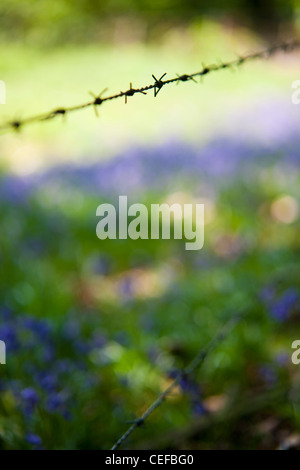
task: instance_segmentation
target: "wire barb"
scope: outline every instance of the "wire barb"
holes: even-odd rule
[[[98,95],[96,95],[91,91],[89,91],[89,93],[93,98],[94,100],[92,104],[93,104],[94,110],[96,117],[99,117],[98,110],[97,111],[97,106],[100,106],[103,102],[102,96],[108,89],[109,88],[105,88],[105,89],[101,91]]]
[[[160,90],[163,86],[166,83],[161,80],[165,77],[165,75],[168,73],[164,73],[159,79],[156,78],[154,74],[152,74],[152,76],[155,81],[154,86],[153,84],[154,92],[154,97],[156,97]]]
[[[136,93],[148,94],[142,89],[136,89],[132,88],[132,84],[130,81],[130,89],[125,92],[120,91],[121,96],[125,96],[125,104],[127,104],[127,97],[132,96]]]
[[[196,84],[197,82],[193,76],[194,75],[183,74],[185,75],[178,75],[177,73],[178,81],[177,79],[177,83],[178,85],[180,81],[183,82],[185,82],[191,80],[195,82]]]

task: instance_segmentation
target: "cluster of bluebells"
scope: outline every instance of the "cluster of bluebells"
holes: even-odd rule
[[[299,125],[297,113],[279,99],[273,99],[258,108],[254,107],[247,112],[243,112],[243,116],[238,115],[232,116],[230,121],[234,131],[234,136],[227,128],[227,137],[222,136],[215,138],[203,145],[186,143],[173,139],[166,140],[166,142],[155,147],[143,146],[128,149],[111,159],[103,161],[96,155],[96,162],[82,165],[66,164],[53,167],[41,173],[22,178],[6,176],[0,180],[0,200],[16,203],[24,201],[26,195],[47,188],[80,191],[110,197],[121,194],[128,194],[165,188],[180,187],[194,182],[195,186],[202,182],[210,181],[214,184],[225,181],[229,182],[241,173],[249,176],[256,165],[260,168],[276,162],[294,168],[299,168]],[[254,130],[252,122],[257,123]],[[275,111],[277,115],[274,120]]]
[[[5,342],[10,364],[10,372],[8,376],[3,378],[0,383],[0,391],[8,391],[13,393],[16,405],[23,417],[27,443],[34,448],[42,448],[42,438],[34,432],[34,420],[35,412],[40,410],[51,415],[58,415],[64,420],[72,420],[77,398],[81,394],[98,383],[100,379],[88,362],[89,353],[102,348],[106,343],[105,337],[99,333],[84,334],[81,324],[77,319],[70,317],[61,325],[59,329],[48,321],[24,314],[15,315],[10,309],[3,306],[0,310],[0,338]]]
[[[288,376],[288,368],[290,361],[290,357],[288,353],[284,350],[275,354],[272,361],[266,362],[261,363],[258,368],[258,375],[259,377],[267,388],[273,388],[279,384],[281,380],[286,380]]]
[[[258,371],[259,373],[260,378],[262,379],[266,386],[272,388],[278,381],[278,372],[276,368],[273,364],[269,364],[265,363],[260,366]]]
[[[199,416],[203,415],[207,413],[207,411],[203,402],[202,392],[198,383],[194,381],[189,377],[178,370],[173,368],[168,374],[171,379],[177,379],[178,376],[180,376],[179,385],[182,391],[188,398],[192,411],[195,416]]]
[[[220,138],[199,149],[191,145],[180,142],[169,142],[157,148],[146,148],[142,147],[130,150],[108,161],[80,166],[69,164],[53,168],[42,174],[37,175],[28,181],[28,185],[36,190],[50,187],[79,189],[85,192],[113,198],[117,194],[133,194],[159,190],[163,187],[173,189],[175,184],[178,188],[192,185],[196,188],[201,183],[209,181],[216,184],[230,181],[241,173],[250,173],[256,161],[261,167],[276,160],[272,148],[269,152],[261,145],[236,139]],[[294,154],[283,153],[285,160],[293,164]],[[263,154],[263,162],[260,160]],[[281,152],[277,150],[276,155]]]
[[[294,317],[299,317],[300,311],[300,301],[299,290],[295,287],[291,286],[284,290],[278,295],[274,286],[268,286],[262,291],[261,296],[264,303],[271,318],[280,323],[287,321]]]

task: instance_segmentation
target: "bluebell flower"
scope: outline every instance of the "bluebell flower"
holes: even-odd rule
[[[171,369],[168,373],[168,376],[172,379],[177,379],[177,378],[182,372],[179,370],[175,369]]]
[[[128,278],[125,278],[121,280],[118,285],[118,289],[121,295],[127,299],[130,299],[132,296],[134,291],[133,290],[133,283],[132,279]]]
[[[25,440],[30,444],[36,448],[40,448],[42,445],[42,441],[41,437],[35,434],[31,433],[30,433],[25,436]]]
[[[62,413],[62,412],[67,410],[66,404],[67,404],[68,397],[65,393],[61,392],[57,393],[52,393],[47,397],[46,402],[46,409],[51,413],[59,412]]]
[[[89,341],[89,347],[91,350],[96,348],[99,349],[103,347],[107,344],[107,340],[105,336],[101,333],[95,332]]]
[[[276,296],[276,291],[274,287],[275,286],[266,286],[260,293],[260,297],[264,303],[268,305],[273,301]]]
[[[44,340],[48,339],[50,334],[51,330],[50,326],[47,321],[38,319],[33,317],[28,316],[24,318],[23,319],[23,326],[28,329],[29,329],[35,334],[40,338],[38,339]]]
[[[272,366],[267,364],[263,364],[263,365],[259,367],[259,371],[260,375],[269,387],[273,385],[277,382],[278,378],[278,375]]]
[[[0,326],[0,340],[4,341],[6,345],[8,352],[18,350],[20,346],[16,327],[10,323],[7,323]]]
[[[169,376],[174,379],[178,379],[177,378],[180,373],[179,385],[181,389],[188,397],[191,404],[192,410],[195,415],[201,415],[207,412],[203,403],[201,391],[199,385],[192,380],[191,378],[177,370],[175,369],[170,371]]]
[[[279,322],[283,322],[289,319],[294,309],[299,301],[299,295],[296,289],[292,288],[288,288],[270,307],[270,313],[273,318]]]
[[[51,344],[47,344],[44,346],[43,353],[43,359],[46,363],[53,362],[55,358],[55,349],[53,345]]]
[[[6,389],[11,390],[17,399],[19,399],[20,395],[20,391],[22,390],[22,384],[20,380],[16,379],[13,379],[8,382],[6,382]]]
[[[42,372],[38,374],[38,381],[40,385],[45,391],[50,392],[54,392],[56,389],[58,385],[58,380],[57,376],[53,373],[49,372]]]
[[[26,414],[32,414],[37,405],[39,401],[39,398],[37,393],[33,388],[29,387],[27,388],[22,390],[20,394],[24,406],[24,410]]]
[[[180,381],[180,386],[183,392],[185,392],[192,396],[196,396],[199,395],[199,385],[189,379],[185,376],[183,376]]]
[[[203,401],[197,400],[193,402],[192,403],[192,409],[193,413],[197,416],[201,416],[207,414],[207,410],[202,402]]]
[[[11,309],[6,306],[2,306],[0,309],[0,319],[6,321],[7,321],[12,319],[12,313]]]
[[[276,363],[281,367],[286,367],[290,360],[290,356],[286,353],[285,352],[281,352],[281,353],[276,354],[275,359]]]
[[[5,177],[2,176],[0,180],[0,198],[2,202],[6,202],[12,204],[20,204],[24,205],[26,201],[29,194],[29,187],[28,183],[29,181],[24,178],[22,178],[10,175],[6,175]]]
[[[93,272],[96,274],[100,275],[105,275],[109,274],[111,270],[112,260],[106,256],[98,256],[93,262]]]
[[[85,355],[89,350],[89,344],[85,341],[80,339],[76,339],[78,340],[73,341],[72,345],[75,352],[80,355]]]
[[[71,373],[74,369],[74,364],[68,359],[61,359],[55,362],[55,369],[58,374]]]

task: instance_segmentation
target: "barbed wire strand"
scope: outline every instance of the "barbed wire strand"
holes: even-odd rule
[[[272,46],[259,52],[252,53],[244,56],[240,56],[236,59],[228,62],[222,62],[206,66],[204,63],[201,71],[190,74],[177,75],[176,77],[164,80],[162,79],[166,76],[165,72],[158,80],[153,73],[152,76],[154,83],[138,88],[133,88],[131,82],[129,90],[121,91],[111,96],[103,97],[103,93],[108,89],[103,90],[100,94],[96,95],[92,93],[93,100],[84,103],[69,107],[61,107],[45,113],[39,114],[23,119],[9,121],[0,125],[0,132],[5,132],[9,130],[19,130],[24,126],[36,122],[49,121],[59,116],[65,116],[70,113],[93,106],[97,115],[97,108],[107,101],[111,101],[119,98],[124,97],[126,104],[128,98],[133,96],[138,93],[144,94],[153,89],[154,91],[154,97],[156,97],[161,89],[165,86],[174,83],[192,81],[196,82],[195,78],[200,77],[200,84],[202,78],[212,72],[237,67],[242,65],[252,60],[261,59],[266,59],[278,52],[290,52],[300,47],[300,40],[294,40],[290,42],[285,42],[278,45]]]
[[[125,443],[125,442],[134,431],[139,427],[145,424],[145,422],[156,409],[161,406],[163,402],[170,394],[180,382],[185,377],[189,375],[201,366],[203,362],[211,351],[224,340],[225,340],[236,325],[245,317],[246,313],[236,313],[219,332],[194,358],[186,368],[181,371],[171,383],[145,411],[140,418],[134,421],[124,434],[118,439],[112,447],[111,450],[115,450]]]

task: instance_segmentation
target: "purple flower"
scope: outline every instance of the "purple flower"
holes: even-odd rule
[[[0,198],[2,201],[14,204],[24,203],[25,198],[28,196],[28,182],[24,179],[19,178],[11,175],[9,175],[0,178]]]
[[[133,287],[133,283],[132,279],[128,278],[123,278],[119,283],[118,288],[121,295],[126,299],[130,299],[132,296],[134,292]]]
[[[54,361],[55,357],[55,350],[54,346],[50,344],[46,344],[43,353],[43,358],[45,362],[50,362]]]
[[[95,349],[95,348],[99,349],[103,347],[107,343],[107,339],[106,338],[103,334],[95,332],[89,342],[89,346],[91,350]]]
[[[33,388],[29,387],[30,388],[23,389],[20,394],[24,405],[25,413],[31,415],[39,401],[39,398],[36,391]]]
[[[0,308],[0,318],[6,321],[10,320],[12,317],[12,313],[11,309],[5,306],[4,306]]]
[[[194,382],[191,378],[186,375],[181,375],[179,380],[179,384],[183,392],[186,393],[189,398],[193,412],[195,415],[199,416],[204,414],[208,412],[207,411],[202,401],[202,396],[200,388],[198,384]],[[170,371],[169,376],[175,380],[182,372],[175,370]]]
[[[73,341],[73,348],[76,353],[80,355],[84,355],[89,352],[89,344],[84,341],[80,339],[76,339],[78,340]]]
[[[30,317],[26,317],[23,321],[23,323],[24,327],[30,330],[37,336],[42,340],[44,340],[48,339],[51,331],[49,324],[45,321],[44,320],[40,320],[37,318]]]
[[[94,261],[93,263],[93,267],[92,268],[94,273],[100,275],[108,275],[111,270],[111,260],[106,256],[107,257],[102,256],[98,256]]]
[[[266,383],[267,385],[271,386],[275,384],[277,382],[278,378],[276,371],[270,365],[266,364],[263,364],[259,369],[260,376],[261,376]]]
[[[60,359],[62,360],[58,360],[55,364],[56,370],[58,374],[64,374],[68,372],[69,373],[74,371],[74,365],[70,360],[66,359]]]
[[[180,381],[180,385],[183,392],[187,393],[191,396],[198,396],[199,394],[199,385],[194,382],[193,382],[185,376],[183,376]]]
[[[38,376],[38,380],[41,387],[42,388],[46,391],[49,392],[54,392],[58,384],[58,381],[56,375],[52,373],[40,373]]]
[[[40,448],[42,444],[42,439],[38,435],[31,433],[30,433],[25,436],[25,440],[30,444],[36,448]]]
[[[15,327],[11,324],[8,323],[3,325],[0,328],[0,340],[4,341],[9,352],[10,351],[15,351],[19,349],[19,342],[17,332]]]
[[[276,295],[276,292],[274,287],[272,286],[266,286],[260,293],[260,297],[265,304],[269,305],[274,299]]]
[[[67,394],[63,392],[59,392],[61,393],[53,393],[48,396],[46,402],[46,409],[51,413],[59,412],[63,414],[67,411],[67,407],[66,406],[68,398]]]
[[[288,354],[284,352],[283,352],[276,354],[275,359],[275,360],[279,367],[286,367],[289,362],[290,358]]]
[[[197,416],[201,416],[207,414],[207,410],[204,405],[200,400],[198,400],[192,403],[192,407],[193,413]]]
[[[299,300],[299,295],[295,288],[289,288],[271,305],[270,310],[271,315],[275,320],[279,322],[283,322],[289,319]]]

